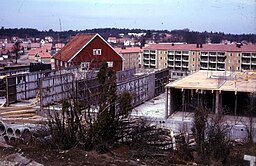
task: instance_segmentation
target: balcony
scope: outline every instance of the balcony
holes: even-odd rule
[[[256,53],[252,53],[251,56],[252,58],[256,58]]]
[[[201,66],[201,69],[208,69],[208,67],[206,66]]]
[[[168,59],[169,60],[173,61],[174,60],[174,56],[170,56],[169,54]]]
[[[143,54],[149,55],[148,54],[150,53],[149,50],[144,50]]]
[[[252,61],[252,65],[256,65],[256,61]]]
[[[181,61],[181,58],[176,58],[175,61]]]
[[[188,68],[188,65],[184,65],[183,63],[182,67],[184,68]]]
[[[242,64],[246,65],[250,65],[251,64],[250,61],[242,61]]]
[[[206,57],[208,57],[208,53],[204,52],[201,52],[201,56]]]
[[[208,63],[209,62],[208,59],[201,59],[200,63],[201,62],[204,63]]]
[[[154,50],[152,51],[151,49],[150,54],[156,54],[156,51]]]
[[[184,56],[188,56],[189,55],[189,51],[183,51],[182,54]]]
[[[175,67],[181,67],[181,64],[175,64]]]
[[[216,57],[216,54],[214,54],[210,53],[209,56],[212,57]]]
[[[151,56],[150,59],[151,60],[156,60],[156,57],[155,56]]]
[[[224,71],[226,69],[223,67],[218,67],[217,69],[221,71]]]
[[[251,54],[249,53],[242,53],[242,57],[245,58],[250,58],[251,56]]]
[[[174,55],[174,51],[168,51],[168,55]]]
[[[150,63],[150,66],[156,66],[156,63]]]
[[[149,60],[150,59],[149,56],[144,56],[144,60]]]
[[[188,62],[190,60],[187,58],[182,58],[183,63],[184,62]]]
[[[144,65],[149,65],[149,61],[144,61]]]
[[[218,59],[218,63],[221,64],[225,64],[225,61],[219,60]]]
[[[244,70],[250,70],[250,67],[246,66],[241,66],[241,69]]]
[[[168,64],[168,67],[174,67],[174,64]]]
[[[175,51],[175,55],[181,55],[181,51]]]
[[[209,66],[209,69],[216,70],[216,66]]]
[[[225,53],[218,53],[217,56],[220,57],[225,57]]]

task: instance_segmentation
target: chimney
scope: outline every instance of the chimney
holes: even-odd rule
[[[196,46],[196,48],[199,48],[199,43],[197,43]]]
[[[203,46],[203,44],[200,44],[200,48],[204,47]]]
[[[241,48],[242,44],[241,43],[237,43],[236,46],[239,48]]]

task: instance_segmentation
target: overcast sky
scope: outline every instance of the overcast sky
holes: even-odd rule
[[[256,34],[256,0],[1,0],[0,4],[1,8],[0,13],[0,25],[9,28],[36,28],[40,30],[60,30],[59,18],[61,20],[62,30],[79,30],[97,28],[132,28],[155,29],[160,30],[164,29],[168,30],[189,28],[194,31],[207,31],[231,33],[235,34],[250,33]]]

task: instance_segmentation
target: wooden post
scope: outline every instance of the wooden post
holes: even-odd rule
[[[8,75],[6,78],[6,105],[9,106],[9,95],[7,94],[9,94],[8,81]]]

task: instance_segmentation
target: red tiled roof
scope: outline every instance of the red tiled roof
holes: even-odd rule
[[[8,53],[12,52],[12,48],[3,48],[5,49],[0,49],[0,55],[7,55]]]
[[[41,47],[42,48],[39,48],[31,50],[28,51],[28,55],[31,56],[35,56],[37,54],[42,58],[51,58],[50,50],[49,50],[45,48]]]
[[[60,49],[64,47],[66,45],[63,43],[56,43],[55,46],[56,48]]]
[[[31,43],[31,48],[39,48],[40,47],[40,43]]]
[[[143,49],[139,47],[127,47],[124,49],[117,47],[115,48],[114,48],[117,52],[121,54],[126,53],[138,53],[143,51]]]
[[[74,38],[69,41],[62,49],[62,50],[55,55],[54,58],[63,61],[67,61],[69,60],[83,48],[95,35],[96,34],[77,34]]]
[[[226,44],[204,44],[203,43],[202,48],[197,48],[197,45],[195,44],[157,44],[150,44],[150,45],[144,48],[144,49],[153,50],[183,50],[190,51],[188,50],[194,51],[198,50],[199,51],[224,51],[231,52],[229,51],[242,52],[256,52],[256,46],[255,44],[243,45],[240,48],[238,47],[234,44],[224,45]]]
[[[52,46],[52,43],[45,43],[45,44],[41,46],[41,48],[49,50],[51,50]]]
[[[39,52],[38,54],[42,59],[47,58],[45,59],[50,58],[51,58],[51,54],[48,52]]]

